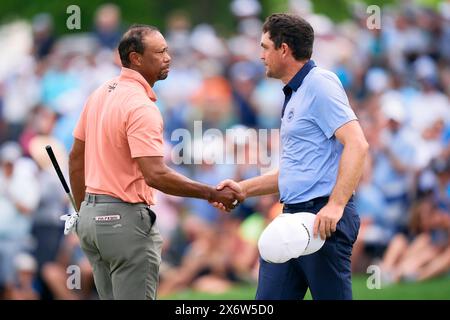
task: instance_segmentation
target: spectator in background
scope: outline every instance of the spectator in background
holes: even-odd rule
[[[40,297],[35,284],[34,278],[36,274],[37,268],[37,264],[33,256],[27,253],[22,252],[15,256],[14,260],[15,274],[14,279],[10,286],[7,289],[6,294],[5,292],[6,299],[15,300],[38,300]]]
[[[392,236],[389,225],[385,223],[385,215],[387,205],[383,193],[373,182],[373,169],[372,158],[368,156],[358,190],[355,196],[355,203],[357,211],[361,219],[361,224],[360,231],[356,240],[352,254],[352,272],[365,272],[366,268],[370,265],[375,258],[380,257],[386,248]]]
[[[442,228],[439,234],[434,234],[434,242],[440,241],[443,244],[442,249],[435,258],[418,270],[418,272],[412,276],[417,280],[422,281],[442,275],[450,271],[450,158],[448,156],[442,159],[438,159],[432,163],[433,172],[436,177],[433,199],[436,206],[435,223]],[[438,236],[442,236],[439,240]],[[445,243],[445,239],[447,239],[447,243]]]
[[[25,56],[18,67],[13,70],[11,74],[7,74],[5,78],[2,82],[3,92],[1,95],[2,103],[2,111],[1,115],[6,125],[6,135],[2,140],[10,140],[17,141],[24,128],[24,126],[32,109],[38,104],[41,98],[41,77],[38,73],[38,66],[35,60],[29,56]]]
[[[215,225],[210,225],[197,216],[190,215],[185,218],[182,232],[187,242],[180,263],[165,269],[162,273],[159,292],[161,296],[166,296],[180,291],[190,287],[196,290],[215,294],[224,292],[230,289],[233,284],[244,281],[254,282],[256,278],[258,258],[257,239],[262,231],[264,223],[262,218],[258,213],[247,218],[244,223],[235,216],[221,216],[220,223]]]
[[[84,97],[79,97],[70,94],[80,89],[83,81],[82,75],[76,65],[78,58],[78,54],[69,50],[56,50],[51,66],[50,64],[43,75],[40,85],[41,85],[41,100],[44,105],[61,116],[70,110],[73,106],[74,102],[78,102],[82,106]]]
[[[22,157],[22,152],[19,145],[13,142],[6,142],[0,149],[0,259],[0,286],[4,287],[12,284],[14,280],[14,257],[20,252],[30,248],[30,242],[31,216],[38,204],[40,196],[40,188],[36,176],[37,168],[33,161]]]
[[[408,205],[410,200],[411,187],[415,170],[413,159],[416,157],[414,142],[408,134],[402,127],[406,116],[403,105],[396,98],[385,95],[381,99],[381,110],[385,120],[385,126],[383,130],[380,134],[380,142],[379,149],[375,151],[373,167],[373,183],[382,193],[386,203],[383,214],[378,221],[382,226],[392,233],[406,226]]]
[[[38,61],[45,59],[51,52],[55,43],[56,38],[54,34],[53,22],[53,18],[50,14],[46,13],[40,13],[34,17],[32,21],[33,41],[33,53],[37,60]]]
[[[397,234],[391,242],[385,254],[381,265],[385,282],[397,282],[401,280],[424,280],[446,272],[450,269],[449,251],[450,237],[450,195],[448,191],[450,180],[450,159],[444,160],[440,159],[432,162],[428,171],[425,172],[419,184],[419,197],[412,209],[408,232]]]
[[[95,23],[94,34],[99,43],[102,48],[107,48],[112,50],[116,49],[118,45],[122,35],[121,22],[121,12],[119,7],[114,4],[109,3],[101,5],[97,10],[95,17]]]
[[[257,66],[251,62],[245,61],[239,62],[232,65],[230,69],[230,76],[233,98],[236,109],[234,113],[239,116],[238,122],[246,126],[253,127],[257,127],[257,108],[252,98],[252,94],[261,75]]]
[[[36,136],[41,135],[46,136],[50,136],[57,120],[57,114],[50,109],[42,105],[39,105],[31,110],[24,128],[19,138],[19,141],[25,155],[30,155],[30,141]]]
[[[173,58],[182,56],[191,60],[191,51],[187,49],[191,46],[189,39],[190,36],[191,22],[190,18],[187,12],[178,10],[171,13],[167,19],[167,25],[166,38],[169,45],[171,49],[171,54]],[[177,63],[183,64],[187,62],[180,59]]]
[[[64,225],[60,219],[61,215],[67,212],[68,208],[68,202],[67,197],[49,158],[44,147],[48,145],[52,146],[53,151],[63,172],[67,172],[68,155],[62,144],[53,137],[46,135],[39,135],[32,138],[29,145],[30,154],[39,167],[37,178],[42,190],[39,203],[32,217],[32,227],[31,232],[34,242],[33,254],[37,261],[37,274],[38,280],[41,285],[43,298],[49,298],[47,289],[42,281],[42,268],[44,264],[55,260],[58,252],[63,234]]]
[[[371,161],[366,164],[366,172],[355,196],[361,217],[361,229],[352,254],[353,270],[365,272],[367,266],[382,258],[394,235],[403,228],[407,230],[411,207],[418,202],[418,190],[433,190],[433,203],[443,212],[449,213],[449,187],[444,174],[436,174],[429,165],[437,159],[450,159],[450,40],[450,3],[442,0],[434,11],[415,3],[399,3],[382,8],[382,29],[367,29],[367,5],[355,4],[358,11],[353,19],[337,23],[315,11],[313,0],[288,0],[289,10],[309,20],[316,31],[314,61],[335,71],[340,79],[371,146]],[[19,143],[24,156],[30,156],[29,143],[37,135],[53,136],[69,150],[72,145],[72,132],[79,117],[86,95],[107,79],[119,74],[120,61],[116,47],[120,35],[121,17],[120,8],[113,4],[99,5],[93,23],[93,32],[89,34],[69,32],[56,37],[52,24],[53,18],[47,13],[35,15],[28,26],[24,23],[1,24],[0,30],[5,36],[0,41],[3,46],[3,63],[0,67],[0,143],[11,140]],[[260,15],[266,4],[256,0],[232,0],[229,6],[237,28],[221,34],[210,24],[193,25],[189,12],[174,11],[167,19],[166,33],[172,58],[170,78],[155,84],[154,90],[159,98],[157,104],[165,120],[165,139],[174,146],[178,141],[171,141],[171,134],[178,128],[192,128],[193,120],[203,120],[203,130],[210,128],[230,129],[243,124],[251,128],[279,128],[282,103],[284,99],[281,82],[259,76],[263,67],[259,60],[261,20]],[[186,215],[195,214],[205,217],[216,217],[216,213],[177,197],[158,194],[160,211],[164,211],[159,220],[163,238],[170,239],[163,244],[163,266],[179,267],[184,257],[190,256],[190,246],[200,238]],[[43,226],[41,217],[51,197],[58,198],[61,187],[53,184],[52,173],[38,167],[37,176],[43,199],[35,212],[24,214],[0,191],[0,252],[8,251],[11,257],[24,250],[4,235],[24,234],[27,239],[30,233],[20,231],[31,219],[35,225]],[[233,212],[233,218],[221,225],[219,218],[214,225],[220,235],[240,234],[253,240],[249,225],[257,224],[261,204],[271,208],[271,218],[281,212],[280,203],[260,199],[249,199]],[[199,166],[176,165],[177,171],[211,181],[227,171],[238,180],[254,176],[261,166],[204,164]],[[225,262],[245,271],[251,258],[241,250],[252,245],[243,245],[234,235],[229,247],[220,252],[233,260]],[[423,279],[445,273],[449,250],[438,254],[420,269],[416,279]],[[210,272],[185,284],[206,291],[213,284],[231,283],[219,273]],[[31,169],[30,160],[21,158],[0,165],[0,189],[5,189],[4,174],[16,166]],[[37,248],[38,272],[41,264],[44,245]],[[50,296],[38,286],[42,299]],[[13,259],[7,258],[7,263],[13,271]],[[280,157],[271,154],[272,165]],[[29,195],[19,197],[24,203]],[[392,198],[406,194],[406,198]],[[279,143],[278,138],[268,143]],[[56,215],[56,207],[50,210]],[[46,254],[53,255],[51,249]]]
[[[234,123],[235,116],[232,109],[233,107],[232,92],[231,87],[227,79],[223,76],[219,74],[217,70],[214,70],[218,61],[206,59],[204,62],[204,68],[212,68],[206,72],[210,72],[214,73],[204,78],[202,85],[194,92],[191,98],[193,107],[196,108],[193,120],[201,120],[203,125],[204,130],[211,128],[225,129]]]
[[[201,276],[207,273],[214,273],[213,269],[218,268],[222,269],[224,260],[218,247],[219,242],[217,234],[219,230],[216,225],[209,224],[199,216],[193,215],[188,215],[182,221],[181,228],[178,232],[178,245],[182,245],[181,254],[178,263],[174,260],[175,264],[170,266],[166,265],[161,271],[161,278],[158,290],[158,294],[162,297],[172,294],[185,289],[190,286]],[[220,292],[223,288],[217,288]]]
[[[437,270],[444,272],[448,270],[448,253],[450,222],[450,216],[446,213],[437,210],[436,205],[429,195],[417,201],[413,209],[410,224],[409,237],[402,234],[396,235],[392,240],[387,249],[381,264],[382,274],[386,283],[397,282],[404,280],[411,281],[419,279],[425,279],[438,274]],[[433,266],[433,275],[428,269],[430,263],[436,264],[436,260],[441,256],[445,259],[439,259],[439,266]]]
[[[247,61],[254,62],[258,62],[259,49],[258,45],[262,23],[259,17],[262,8],[260,2],[257,0],[234,0],[230,2],[230,10],[236,22],[237,29],[237,33],[228,40],[228,47],[231,52],[234,62]]]
[[[56,259],[45,263],[42,269],[42,277],[46,284],[50,289],[54,298],[58,300],[84,300],[96,297],[92,269],[80,246],[78,237],[74,234],[69,234],[64,238]],[[71,271],[74,277],[72,282],[69,281],[67,270]],[[67,286],[69,282],[74,286],[72,289]],[[67,269],[70,267],[76,267],[73,269]]]

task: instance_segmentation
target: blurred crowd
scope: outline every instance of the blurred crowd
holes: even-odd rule
[[[384,284],[402,281],[420,281],[450,273],[450,2],[442,2],[437,9],[429,9],[408,1],[382,8],[380,29],[367,28],[366,6],[351,7],[352,18],[337,25],[325,16],[314,13],[313,4],[306,0],[290,0],[287,11],[299,14],[311,23],[315,31],[314,60],[320,66],[334,71],[341,80],[370,144],[370,157],[355,198],[362,224],[353,255],[354,273],[365,273],[369,265],[376,264],[381,267]],[[0,27],[0,43],[3,49],[0,65],[0,299],[97,299],[90,266],[82,252],[75,235],[63,236],[63,223],[58,217],[70,211],[70,204],[45,152],[45,145],[51,145],[67,178],[67,160],[72,142],[72,132],[88,95],[102,83],[120,73],[120,63],[116,47],[126,27],[122,22],[120,6],[106,3],[97,9],[93,31],[55,35],[52,16],[45,13],[36,15],[31,22],[15,22]],[[229,7],[237,28],[224,38],[209,24],[192,25],[188,13],[176,10],[167,19],[167,24],[161,28],[168,42],[172,63],[169,78],[156,83],[157,104],[165,119],[166,164],[198,181],[214,185],[227,178],[242,180],[262,173],[262,163],[214,163],[207,155],[217,152],[217,142],[192,141],[201,147],[200,159],[179,164],[172,161],[180,141],[172,132],[182,127],[192,133],[195,121],[202,121],[202,130],[217,129],[235,133],[232,148],[240,148],[248,160],[255,151],[253,138],[241,139],[249,129],[274,129],[279,128],[281,108],[284,99],[281,81],[266,78],[259,58],[261,29],[264,18],[259,0],[232,0]],[[230,214],[220,212],[205,201],[180,198],[158,193],[155,210],[164,242],[159,297],[163,298],[187,288],[212,293],[225,292],[236,283],[256,284],[258,265],[257,240],[264,227],[282,211],[276,195],[249,199]],[[279,149],[277,131],[273,130],[265,146],[271,153],[269,167],[276,167]],[[77,266],[81,278],[70,286],[69,266]],[[191,159],[199,155],[184,150]]]

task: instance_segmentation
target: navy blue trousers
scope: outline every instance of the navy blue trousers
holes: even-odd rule
[[[314,300],[335,300],[352,299],[351,265],[351,256],[353,245],[357,237],[360,225],[360,219],[357,213],[352,199],[350,199],[338,224],[335,232],[325,242],[322,248],[315,253],[290,260],[284,263],[268,263],[260,258],[260,264],[258,286],[256,296],[256,300],[294,300],[303,299],[308,287]],[[308,212],[317,214],[328,201],[328,197],[314,199],[300,204],[284,206],[283,213]]]

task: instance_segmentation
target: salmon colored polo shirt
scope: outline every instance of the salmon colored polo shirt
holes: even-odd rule
[[[85,174],[86,192],[97,194],[107,194],[130,203],[140,203],[144,202],[150,205],[155,203],[154,189],[150,188],[145,182],[144,177],[135,158],[146,156],[163,156],[163,120],[160,112],[154,102],[157,98],[151,87],[139,72],[126,68],[122,68],[120,76],[107,82],[97,89],[88,99],[75,129],[73,133],[74,137],[85,142]]]

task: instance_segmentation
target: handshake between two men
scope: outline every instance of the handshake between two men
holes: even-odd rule
[[[237,207],[241,203],[245,200],[246,196],[241,186],[236,182],[232,180],[228,179],[223,181],[216,186],[216,191],[211,196],[210,200],[208,200],[213,206],[221,210],[229,212]]]

